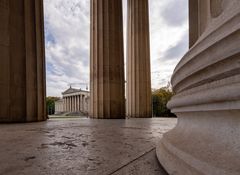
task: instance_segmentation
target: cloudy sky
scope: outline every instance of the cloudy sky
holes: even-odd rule
[[[46,51],[47,85],[47,96],[61,96],[61,92],[68,88],[69,83],[76,83],[75,87],[85,88],[85,85],[78,85],[78,83],[89,83],[89,52],[90,8],[90,0],[44,0],[45,4],[45,25]],[[166,86],[177,63],[187,50],[188,46],[188,0],[149,0],[150,8],[151,53],[152,88],[158,88],[164,86]],[[124,21],[126,21],[126,0],[123,0],[124,14]],[[126,24],[124,27],[126,32]]]

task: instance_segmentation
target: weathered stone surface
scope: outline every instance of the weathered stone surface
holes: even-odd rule
[[[113,175],[168,175],[166,172],[159,163],[156,156],[156,150],[154,149],[150,150],[152,151],[147,152],[138,158],[133,160],[133,161],[126,165],[122,167],[121,167],[114,172]]]
[[[124,64],[123,39],[123,30],[122,7],[122,0],[91,0],[91,46],[90,81],[91,85],[90,94],[90,116],[93,118],[125,118],[125,96]]]
[[[45,98],[45,67],[44,52],[43,7],[43,0],[34,1],[30,0],[0,0],[0,57],[0,122],[24,122],[41,121],[46,119]]]
[[[240,117],[240,43],[240,1],[236,0],[226,1],[225,0],[205,1],[199,0],[199,3],[192,0],[190,4],[190,15],[198,16],[199,21],[194,24],[190,21],[190,28],[198,26],[198,37],[194,44],[195,36],[190,41],[190,46],[192,46],[177,66],[172,77],[172,82],[173,88],[176,94],[172,99],[168,105],[179,118],[176,128],[164,135],[157,149],[158,158],[169,174],[200,175],[204,174],[209,175],[236,175],[240,173],[240,134]],[[198,14],[192,14],[194,9],[198,6]],[[193,31],[190,35],[197,35]]]
[[[148,118],[152,117],[151,96],[151,84],[150,61],[150,51],[149,28],[149,21],[148,0],[128,0],[128,21],[127,44],[127,92],[126,90],[127,98],[127,111],[126,115],[129,117],[144,118]]]
[[[46,122],[27,124],[0,125],[0,136],[1,140],[0,145],[0,174],[9,175],[28,174],[37,174],[41,175],[49,174],[54,175],[65,174],[104,175],[108,175],[113,173],[117,174],[146,175],[144,172],[151,174],[159,174],[166,175],[157,163],[153,152],[158,141],[162,134],[173,128],[176,123],[176,119],[160,119],[140,119],[118,120],[70,119],[56,119]]]

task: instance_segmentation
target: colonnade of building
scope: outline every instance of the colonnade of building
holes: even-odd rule
[[[83,112],[87,112],[88,110],[88,108],[86,104],[86,98],[88,98],[87,96],[83,95],[76,95],[72,96],[67,96],[63,97],[63,111],[70,112],[78,112],[82,111]]]
[[[90,116],[93,118],[125,118],[127,112],[128,117],[152,117],[151,104],[151,95],[149,38],[148,0],[129,0],[128,7],[128,34],[127,83],[127,105],[125,105],[125,90],[123,36],[122,0],[91,0],[91,64],[90,68],[91,90],[91,108]],[[9,122],[39,121],[46,120],[46,88],[45,65],[44,30],[43,0],[36,1],[26,0],[12,1],[2,0],[0,6],[1,24],[0,31],[2,34],[0,37],[0,53],[1,59],[0,76],[0,121]]]

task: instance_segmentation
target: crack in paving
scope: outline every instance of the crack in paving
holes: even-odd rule
[[[149,151],[148,151],[144,153],[136,158],[123,165],[109,174],[107,175],[112,175],[116,173],[126,167],[132,163],[133,163],[139,159],[140,159],[153,151],[156,150],[156,147],[151,148]]]

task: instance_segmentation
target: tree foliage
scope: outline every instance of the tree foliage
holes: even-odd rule
[[[167,104],[170,100],[174,94],[169,86],[167,86],[153,91],[152,93],[153,111],[153,115],[156,117],[175,117],[175,115],[167,108]]]
[[[55,112],[55,101],[57,101],[61,98],[57,97],[48,97],[46,98],[47,112],[48,115],[53,115]]]

